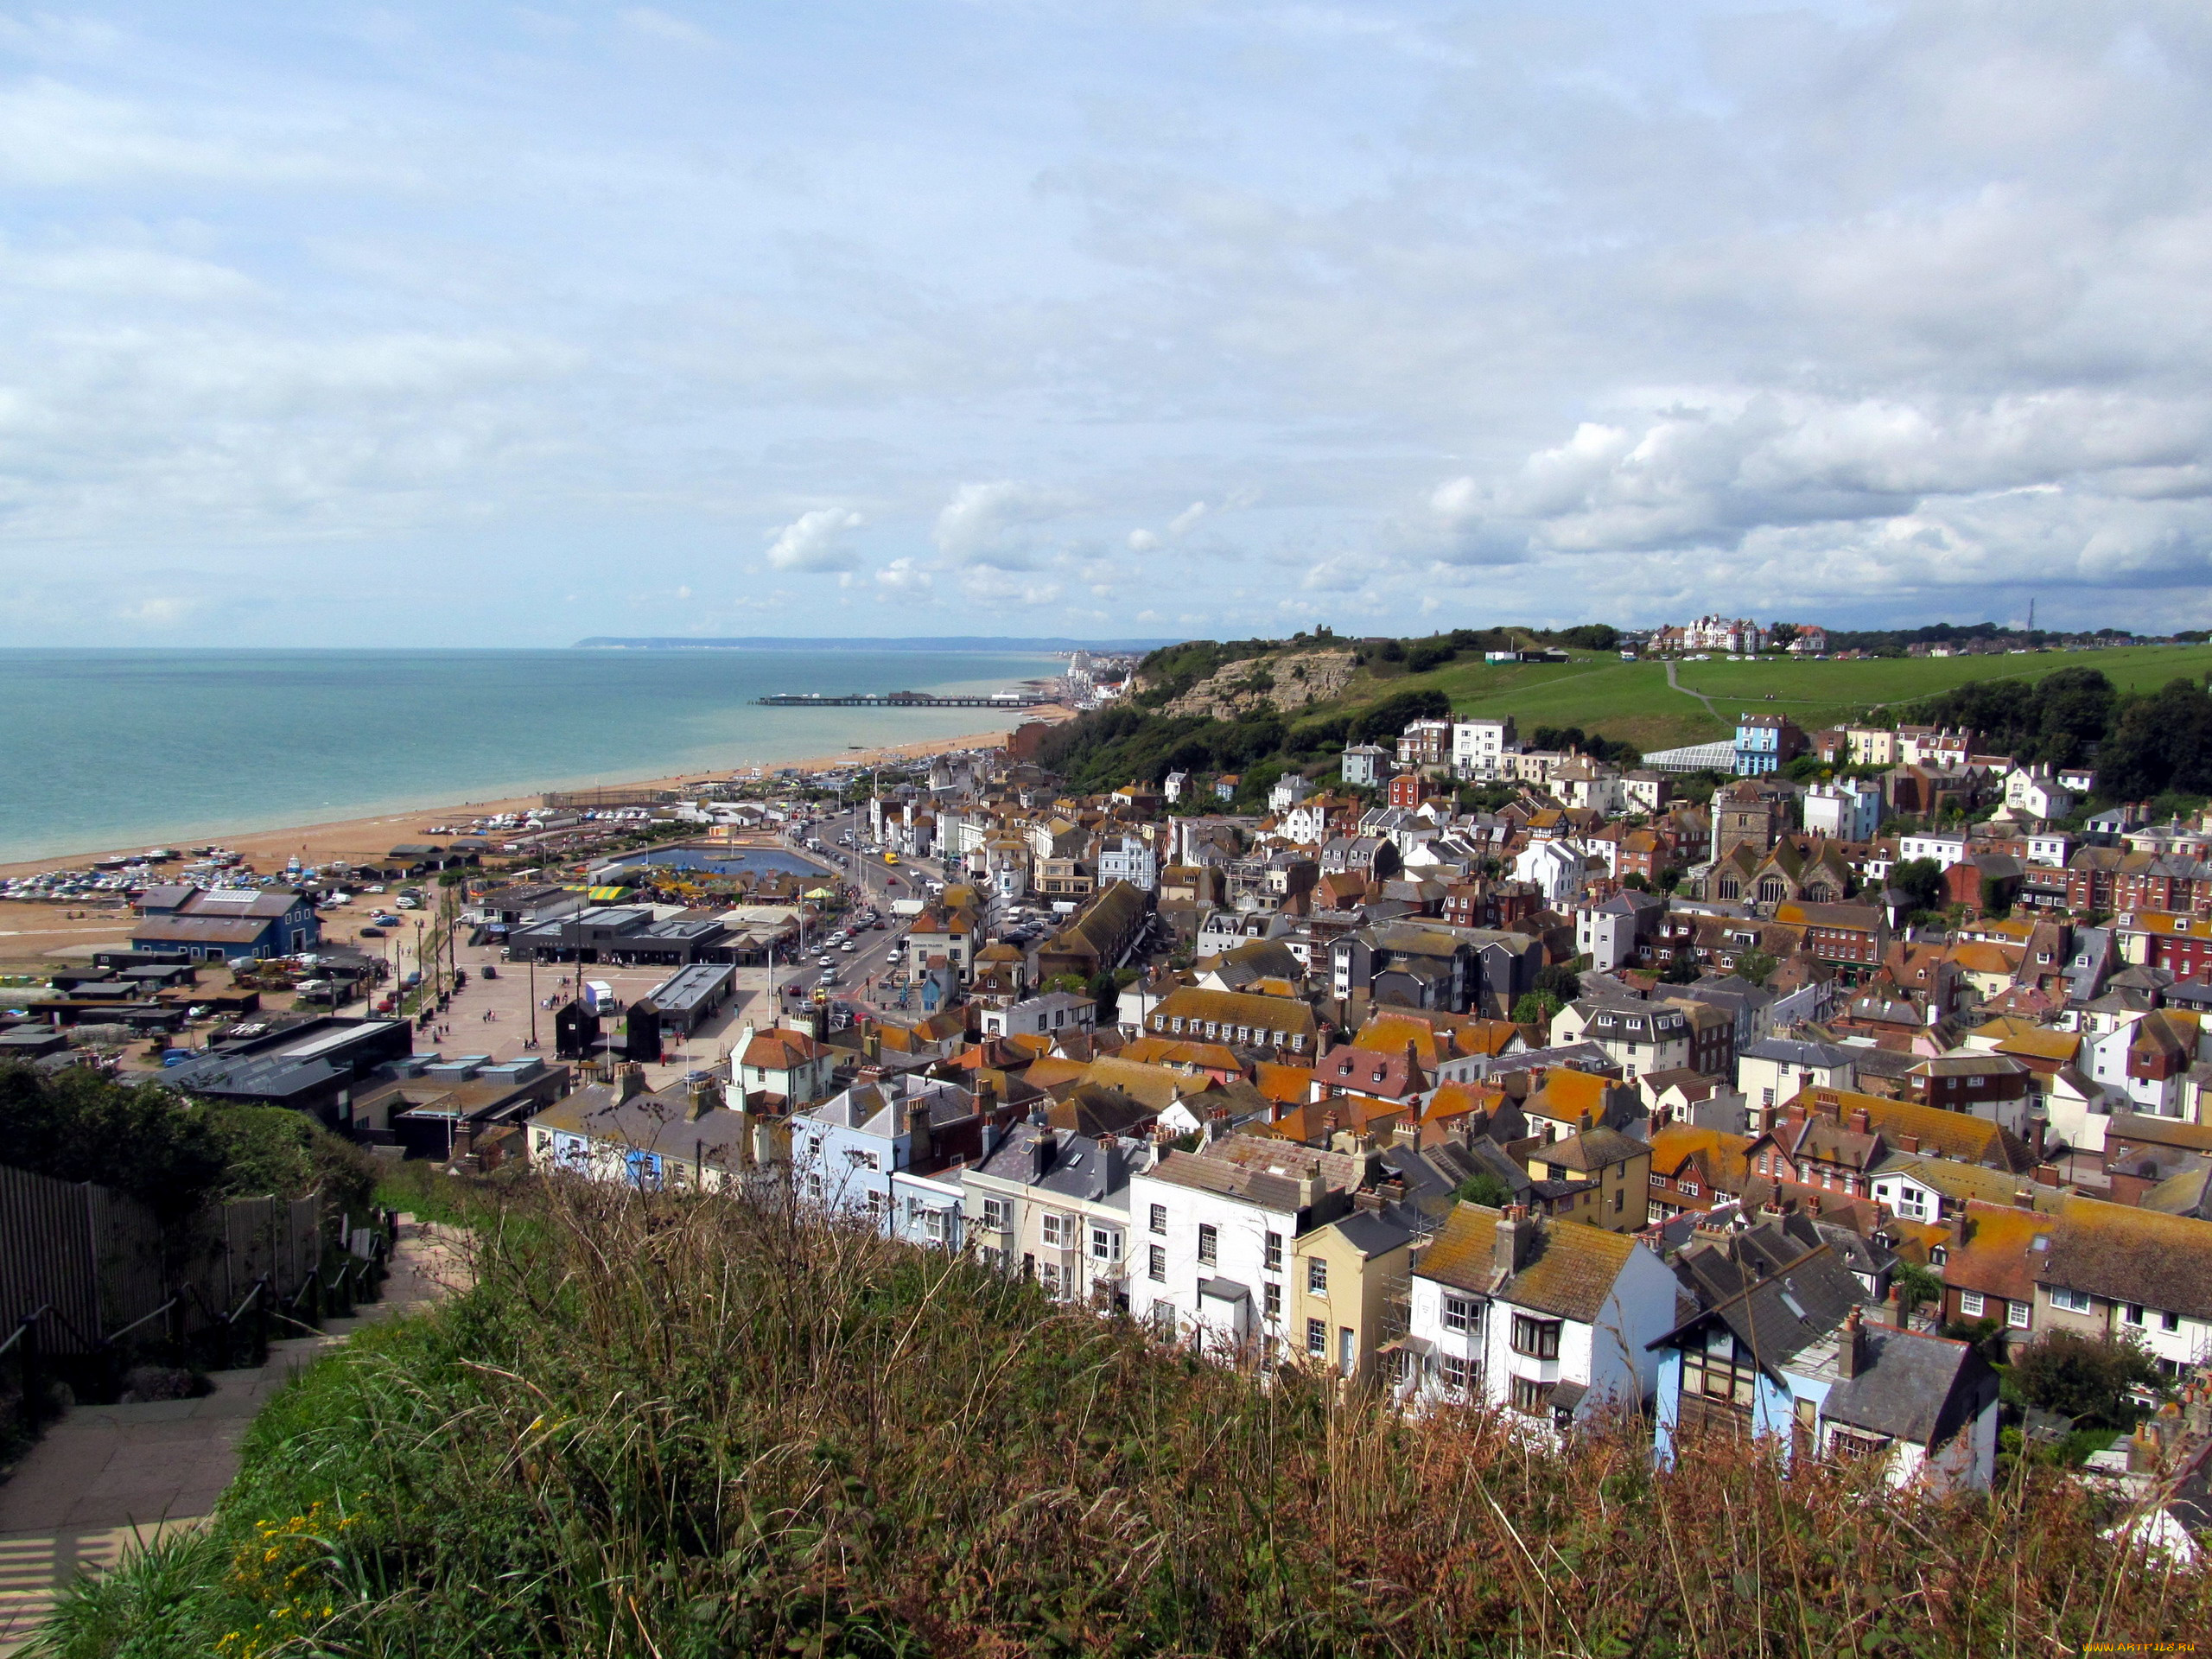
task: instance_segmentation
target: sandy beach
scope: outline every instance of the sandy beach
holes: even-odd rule
[[[542,804],[538,792],[505,798],[461,801],[331,822],[226,834],[213,841],[238,852],[264,871],[296,855],[303,863],[315,864],[335,859],[381,860],[398,842],[423,840],[428,826],[536,808]],[[938,753],[1001,746],[1008,734],[1000,730],[846,752],[815,759],[757,763],[772,768],[813,771],[925,758]],[[97,859],[139,854],[159,843],[143,842],[0,864],[0,877],[86,865]],[[747,772],[751,765],[741,762],[730,767],[607,784],[600,787],[679,788]],[[1056,705],[1023,710],[1024,719],[1055,721],[1071,717],[1071,711]],[[60,907],[41,906],[35,908],[52,913]]]

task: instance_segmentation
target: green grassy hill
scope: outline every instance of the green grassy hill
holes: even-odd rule
[[[1911,702],[1974,681],[2035,680],[2068,666],[2101,671],[2121,692],[2152,690],[2177,676],[2202,680],[2212,669],[2212,645],[2128,647],[2012,656],[1827,661],[1684,662],[1676,668],[1681,690],[1670,687],[1662,662],[1623,662],[1616,653],[1576,652],[1569,664],[1496,665],[1463,660],[1424,674],[1392,673],[1388,664],[1363,668],[1336,709],[1352,709],[1397,691],[1432,686],[1445,692],[1457,714],[1514,716],[1524,733],[1537,726],[1578,726],[1647,750],[1726,738],[1738,711],[1785,712],[1808,731],[1859,716],[1872,707]]]

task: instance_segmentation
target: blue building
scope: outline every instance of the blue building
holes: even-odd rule
[[[1760,776],[1773,772],[1808,750],[1807,736],[1786,715],[1739,714],[1734,744],[1734,774],[1740,776]]]
[[[986,1103],[959,1085],[910,1072],[851,1087],[791,1120],[791,1161],[795,1190],[802,1201],[824,1211],[867,1218],[886,1233],[957,1249],[962,1244],[959,1169],[981,1161],[995,1148],[1000,1127]]]
[[[1795,1214],[1686,1251],[1675,1271],[1697,1310],[1650,1346],[1659,1355],[1655,1454],[1665,1465],[1700,1436],[1755,1437],[1770,1441],[1785,1464],[1802,1455],[1883,1459],[1891,1485],[1929,1483],[1942,1489],[1987,1487],[1994,1470],[1999,1385],[1996,1373],[1971,1344],[1866,1322],[1861,1308],[1865,1287],[1814,1223]]]
[[[270,959],[314,950],[321,941],[320,922],[310,899],[287,888],[202,888],[166,884],[146,888],[137,902],[143,919],[131,936],[133,949],[183,951],[195,959]]]

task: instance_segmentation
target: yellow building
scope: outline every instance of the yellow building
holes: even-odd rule
[[[1531,1179],[1539,1183],[1544,1212],[1558,1219],[1579,1221],[1615,1232],[1635,1232],[1646,1225],[1651,1160],[1649,1144],[1615,1130],[1593,1128],[1531,1151],[1526,1167]]]
[[[1285,1326],[1296,1358],[1316,1369],[1325,1367],[1357,1383],[1375,1378],[1377,1349],[1402,1335],[1413,1246],[1417,1236],[1411,1211],[1396,1205],[1377,1207],[1373,1194],[1358,1194],[1361,1208],[1295,1239],[1290,1317]]]

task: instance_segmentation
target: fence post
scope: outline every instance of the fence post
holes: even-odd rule
[[[19,1322],[22,1334],[20,1344],[22,1393],[26,1426],[34,1429],[45,1419],[47,1403],[41,1374],[42,1370],[38,1347],[38,1328],[40,1315],[35,1313]]]

